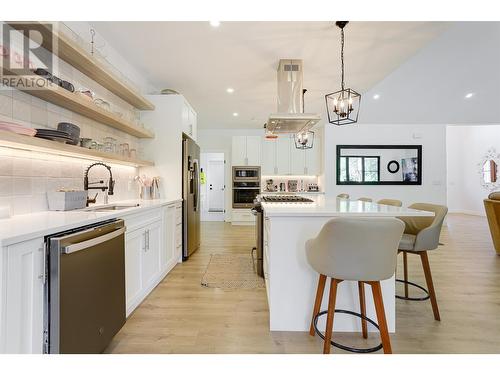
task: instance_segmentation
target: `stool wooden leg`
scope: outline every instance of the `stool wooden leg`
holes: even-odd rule
[[[404,277],[404,281],[405,281],[404,285],[404,289],[405,297],[408,298],[408,271],[407,256],[407,252],[403,252],[403,259]]]
[[[358,282],[358,286],[360,305],[360,311],[361,315],[366,316],[366,310],[365,295],[364,286],[363,282],[359,281]],[[367,322],[365,319],[361,319],[362,326],[362,330],[363,338],[367,339],[368,335],[367,326]]]
[[[314,321],[315,316],[319,313],[320,310],[324,292],[326,279],[326,275],[325,275],[320,274],[319,277],[317,291],[312,315],[310,329],[309,333],[311,336],[315,336]]]
[[[332,333],[333,327],[334,315],[336,296],[337,290],[338,280],[332,278],[331,281],[329,295],[329,300],[327,318],[325,333],[324,345],[323,354],[329,354],[330,352]]]
[[[437,302],[436,295],[433,284],[430,266],[428,258],[427,251],[423,251],[419,253],[421,260],[428,289],[430,297],[432,307],[435,320],[440,321],[440,316]]]
[[[370,283],[372,290],[376,312],[380,333],[384,354],[391,354],[392,350],[390,340],[386,319],[381,289],[380,282],[376,281]]]

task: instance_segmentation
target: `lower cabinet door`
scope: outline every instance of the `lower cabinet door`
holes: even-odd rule
[[[125,266],[126,288],[126,298],[127,312],[136,301],[140,296],[142,289],[142,254],[145,250],[145,230],[142,228],[126,233],[125,248]]]
[[[148,288],[154,281],[159,274],[160,270],[160,248],[162,243],[161,238],[161,229],[162,221],[160,220],[146,227],[145,232],[145,246],[142,255],[142,283],[144,288]]]
[[[9,353],[34,353],[39,354],[43,352],[43,304],[45,271],[44,266],[44,243],[42,238],[7,246],[6,269],[7,274],[6,283],[5,319],[2,323],[2,352]]]
[[[175,204],[171,206],[167,206],[165,225],[165,247],[165,259],[164,266],[163,270],[170,268],[178,261],[175,259],[176,243],[176,236],[177,220],[176,209]]]

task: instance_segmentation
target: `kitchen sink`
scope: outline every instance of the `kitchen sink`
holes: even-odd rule
[[[139,204],[111,204],[113,205],[100,206],[96,207],[92,207],[84,209],[84,211],[99,212],[105,212],[122,210],[135,207],[139,207]]]

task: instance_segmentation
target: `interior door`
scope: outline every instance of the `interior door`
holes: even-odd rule
[[[209,160],[208,163],[207,179],[208,191],[208,212],[224,212],[224,207],[225,173],[224,174],[225,167],[224,160]]]

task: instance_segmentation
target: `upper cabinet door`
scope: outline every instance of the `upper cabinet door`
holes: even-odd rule
[[[246,136],[246,148],[247,156],[246,154],[247,165],[254,166],[261,166],[261,136]]]
[[[276,147],[277,139],[268,139],[263,136],[262,145],[262,154],[261,175],[273,175],[277,173],[276,169]]]
[[[322,165],[321,158],[321,149],[322,145],[320,137],[316,137],[314,143],[313,148],[305,150],[305,175],[317,175],[321,174]]]
[[[292,175],[302,175],[306,174],[305,153],[304,149],[297,149],[295,146],[295,142],[292,136],[290,139],[290,171]]]
[[[285,135],[280,135],[276,141],[276,150],[277,148],[276,155],[276,174],[283,175],[290,175],[290,140],[289,136]]]
[[[232,165],[237,166],[242,166],[249,165],[245,162],[247,161],[246,152],[246,136],[232,136]]]
[[[190,132],[191,137],[195,140],[197,139],[197,115],[195,111],[190,107],[188,113],[188,129]]]

